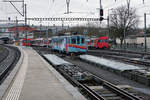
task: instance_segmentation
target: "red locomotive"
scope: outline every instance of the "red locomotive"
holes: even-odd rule
[[[110,48],[109,39],[108,37],[100,37],[98,38],[91,38],[87,43],[88,47],[91,48],[96,48],[99,49],[97,48],[101,49],[105,49],[105,48],[109,49]]]
[[[22,46],[31,46],[31,39],[23,39],[22,44]]]

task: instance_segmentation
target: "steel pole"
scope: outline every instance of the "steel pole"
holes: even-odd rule
[[[101,0],[99,0],[99,5],[100,3],[99,7],[100,5],[99,14],[99,19],[101,17],[100,14],[100,10],[102,9],[102,5]],[[101,22],[100,20],[100,24],[101,26]]]
[[[124,31],[123,29],[124,37],[124,47],[126,51],[126,21],[124,16]],[[128,18],[130,14],[130,0],[127,0],[128,13]],[[126,13],[125,12],[125,14],[126,14]]]
[[[110,37],[110,30],[109,19],[109,14],[107,19],[108,29],[108,37]]]
[[[67,8],[67,14],[69,14],[69,8],[70,0],[66,0]]]
[[[101,0],[99,0],[100,5],[100,9],[102,9],[102,5]]]
[[[146,53],[147,49],[147,38],[146,40],[147,37],[146,32],[147,28],[146,23],[146,13],[144,13],[144,32],[145,44],[145,50],[144,50]]]
[[[24,16],[25,9],[24,5],[25,7],[24,1],[25,0],[23,0],[23,4],[22,2],[23,8],[23,18],[25,15]]]
[[[126,22],[124,17],[124,32],[123,30],[124,38],[124,49],[126,49],[126,23],[125,25]]]
[[[114,9],[112,8],[110,9],[108,9],[108,17],[107,22],[108,20],[107,24],[108,22],[108,36],[109,38],[111,33],[110,30],[110,12],[109,11]]]
[[[47,43],[47,49],[48,47],[48,41],[49,43],[48,38],[48,26],[47,29],[46,33]]]
[[[25,38],[27,39],[28,38],[27,35],[26,26],[27,28],[27,8],[26,7],[27,5],[25,3],[25,29],[24,27],[25,33]],[[26,42],[27,42],[27,41],[26,40]]]
[[[40,33],[39,38],[41,38],[42,31],[41,27],[42,29],[42,24],[40,24]]]
[[[16,16],[16,41],[20,40],[19,39],[19,35],[18,28],[18,20]]]
[[[127,1],[128,13],[129,15],[130,9],[130,0],[127,0]]]
[[[67,14],[69,14],[69,3],[67,3]]]

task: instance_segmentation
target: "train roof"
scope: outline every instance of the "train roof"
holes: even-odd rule
[[[33,39],[36,40],[43,40],[43,38],[35,38],[37,39]]]
[[[104,37],[100,37],[97,39],[109,39],[109,37],[105,36]]]
[[[51,38],[62,38],[66,37],[79,36],[85,36],[83,35],[71,35],[67,36],[54,36]]]

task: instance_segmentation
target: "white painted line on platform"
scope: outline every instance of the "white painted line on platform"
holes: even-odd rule
[[[24,59],[21,67],[17,75],[13,84],[12,83],[12,87],[11,87],[5,100],[19,100],[19,98],[24,82],[25,78],[28,65],[28,56],[26,52],[24,51],[23,50],[24,54]]]

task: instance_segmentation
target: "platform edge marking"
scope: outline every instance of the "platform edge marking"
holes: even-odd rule
[[[7,96],[5,100],[18,100],[21,93],[21,89],[22,90],[25,78],[28,65],[28,57],[26,52],[24,51],[23,50],[24,56],[24,60],[22,64],[22,66],[19,71],[13,84],[12,83],[12,87],[10,89],[10,91],[9,91]]]

